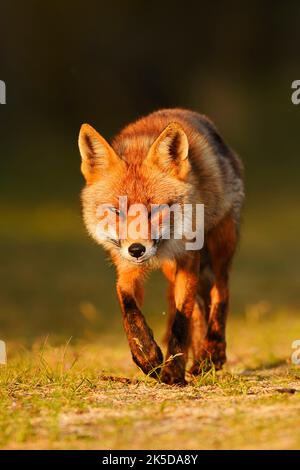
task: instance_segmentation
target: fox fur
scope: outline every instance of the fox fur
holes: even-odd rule
[[[117,270],[117,292],[123,316],[123,322],[130,346],[133,359],[144,372],[169,384],[184,384],[189,348],[193,354],[192,374],[197,374],[212,364],[217,368],[221,368],[226,359],[226,347],[225,330],[229,298],[229,270],[239,237],[240,217],[244,197],[243,168],[240,159],[224,142],[213,123],[205,116],[192,111],[181,109],[164,109],[155,112],[128,125],[109,143],[89,125],[85,124],[80,128],[79,145],[82,160],[81,169],[87,184],[82,192],[83,218],[89,234],[110,253]],[[106,204],[118,212],[118,196],[127,196],[128,207],[140,202],[150,209],[151,204],[205,204],[204,245],[200,250],[186,251],[184,239],[162,240],[158,243],[150,237],[138,240],[144,251],[140,258],[134,258],[130,255],[131,239],[98,239],[96,226],[98,222],[97,205]],[[154,340],[153,334],[140,310],[143,302],[143,282],[148,272],[155,268],[161,269],[169,281],[169,316],[167,333],[165,339],[168,345],[165,363],[160,348]]]

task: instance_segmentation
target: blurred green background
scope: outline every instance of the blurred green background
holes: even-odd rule
[[[262,1],[240,2],[178,1],[149,2],[136,0],[73,2],[29,0],[25,2],[1,2],[0,54],[0,77],[7,85],[7,105],[0,105],[0,211],[0,337],[4,339],[24,338],[30,341],[36,336],[50,334],[59,336],[92,337],[104,331],[121,331],[122,327],[114,287],[114,270],[106,260],[106,254],[86,236],[81,220],[79,193],[84,183],[79,170],[80,161],[77,140],[80,123],[89,122],[109,139],[124,125],[139,116],[161,107],[188,107],[212,117],[227,142],[239,153],[245,164],[247,193],[241,242],[232,274],[232,315],[249,315],[253,306],[263,315],[271,315],[279,310],[294,312],[299,309],[300,259],[299,245],[300,229],[299,181],[300,123],[300,107],[291,103],[291,82],[300,78],[300,5],[298,1],[280,2]],[[165,320],[165,283],[156,272],[149,282],[144,310],[152,326]]]

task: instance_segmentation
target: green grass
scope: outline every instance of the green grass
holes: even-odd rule
[[[99,248],[89,241],[83,230],[78,208],[68,206],[2,207],[0,223],[0,277],[1,291],[0,314],[0,338],[8,343],[8,365],[0,367],[0,447],[4,449],[39,448],[56,449],[137,449],[194,449],[246,449],[250,448],[295,449],[300,447],[300,367],[291,365],[292,342],[300,337],[299,293],[300,267],[297,251],[300,224],[299,209],[282,198],[277,204],[253,205],[245,212],[241,244],[236,258],[231,282],[232,300],[228,329],[228,362],[224,370],[217,373],[213,370],[196,379],[189,377],[190,383],[184,388],[166,386],[143,376],[132,362],[122,326],[114,288],[114,271]],[[159,341],[162,336],[166,318],[165,284],[159,274],[154,274],[147,287],[144,312]]]

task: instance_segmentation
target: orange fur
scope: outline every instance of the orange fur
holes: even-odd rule
[[[210,358],[218,367],[225,361],[225,325],[228,309],[228,272],[237,242],[241,208],[243,200],[243,169],[240,161],[233,151],[226,145],[209,119],[192,111],[175,109],[157,111],[125,127],[110,144],[92,128],[86,124],[82,127],[79,138],[79,145],[82,158],[82,171],[87,183],[82,193],[83,215],[86,226],[91,236],[108,250],[117,269],[117,292],[123,315],[123,320],[134,361],[147,373],[154,367],[157,375],[162,359],[162,354],[140,310],[143,300],[143,281],[150,269],[161,267],[169,282],[169,294],[170,314],[167,336],[168,344],[167,358],[175,356],[162,370],[162,380],[167,383],[184,383],[188,348],[192,346],[194,357],[193,373],[197,373],[204,367],[203,362]],[[143,203],[150,213],[151,204],[195,204],[200,203],[205,205],[205,242],[203,250],[186,252],[184,241],[171,238],[156,245],[149,235],[137,241],[145,247],[145,260],[139,264],[128,253],[133,241],[129,238],[124,240],[99,239],[96,229],[98,221],[96,210],[97,205],[106,204],[117,210],[119,196],[126,196],[130,208],[132,204]],[[117,225],[121,216],[117,215]]]

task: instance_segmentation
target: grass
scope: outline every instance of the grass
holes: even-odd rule
[[[290,363],[291,343],[296,337],[300,338],[300,318],[290,312],[279,312],[268,318],[231,318],[229,325],[229,362],[222,372],[210,371],[197,378],[189,377],[189,385],[185,387],[168,386],[143,376],[132,363],[124,337],[106,335],[98,338],[97,342],[70,341],[63,346],[52,345],[51,338],[35,341],[29,350],[19,343],[8,343],[8,365],[0,368],[0,444],[3,449],[173,449],[179,448],[188,449],[295,449],[300,447],[299,427],[300,423],[300,368]],[[289,330],[283,331],[282,324],[289,313]]]
[[[299,208],[282,200],[276,205],[252,205],[246,210],[242,241],[235,263],[232,279],[232,304],[228,327],[228,363],[222,372],[211,370],[196,379],[191,378],[188,387],[170,387],[143,376],[133,364],[122,328],[114,288],[114,271],[107,263],[101,250],[89,242],[82,228],[79,210],[70,207],[36,206],[18,208],[12,205],[1,208],[0,233],[0,276],[1,292],[0,315],[0,339],[7,342],[9,364],[0,367],[0,449],[146,449],[295,449],[300,447],[300,367],[291,364],[292,342],[300,337],[299,292],[300,264],[296,256],[299,237]],[[156,273],[146,291],[145,314],[158,339],[162,337],[165,320],[165,284]]]

